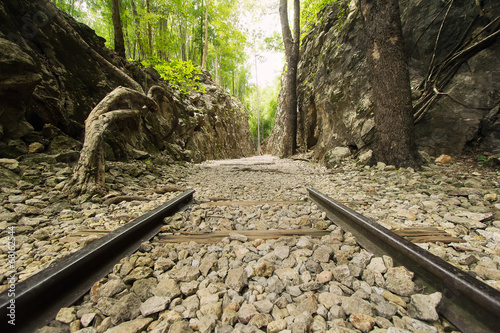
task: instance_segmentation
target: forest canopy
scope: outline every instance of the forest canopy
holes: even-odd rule
[[[196,73],[202,65],[220,86],[240,99],[247,106],[252,133],[257,140],[256,113],[260,111],[260,119],[264,121],[265,130],[261,135],[261,139],[265,139],[274,125],[277,103],[277,95],[280,80],[273,80],[270,87],[259,89],[252,81],[252,59],[260,52],[267,50],[275,52],[284,52],[281,35],[276,30],[272,31],[261,23],[264,16],[278,13],[278,1],[247,0],[243,1],[233,0],[118,0],[125,50],[125,55],[128,60],[140,62],[145,65],[153,65],[165,79],[178,80],[172,83],[184,93],[188,93],[185,82],[189,82],[189,78],[183,80],[179,75],[189,76]],[[58,7],[95,30],[96,34],[104,38],[109,48],[115,48],[112,0],[53,0]],[[303,36],[317,20],[317,14],[324,5],[339,0],[304,0],[301,7]],[[256,110],[255,95],[257,89],[262,90],[258,111]]]

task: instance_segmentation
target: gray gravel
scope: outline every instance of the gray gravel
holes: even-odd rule
[[[110,274],[96,284],[82,302],[61,310],[55,319],[39,332],[320,332],[440,332],[453,329],[434,311],[442,296],[438,293],[422,294],[413,281],[413,273],[402,267],[395,267],[390,256],[376,257],[360,248],[353,237],[328,220],[323,212],[307,200],[306,186],[313,187],[337,200],[352,202],[349,206],[388,228],[435,226],[467,242],[446,244],[423,243],[419,245],[500,290],[500,255],[499,182],[498,171],[487,169],[470,169],[469,165],[453,161],[445,165],[431,163],[418,172],[382,165],[367,167],[350,162],[331,170],[303,161],[278,159],[266,156],[233,161],[220,161],[185,167],[140,163],[135,164],[108,163],[109,197],[121,195],[146,196],[150,201],[135,201],[104,205],[102,198],[82,198],[74,202],[63,201],[59,191],[72,172],[65,165],[41,164],[35,167],[19,166],[20,179],[14,187],[2,186],[1,229],[16,223],[17,274],[21,281],[93,240],[87,239],[77,243],[62,243],[61,239],[78,230],[94,228],[112,230],[166,201],[179,193],[155,194],[150,190],[171,184],[194,189],[197,202],[187,210],[165,219],[164,233],[234,230],[235,234],[215,244],[199,244],[192,242],[173,244],[160,243],[156,238],[142,245],[140,251],[123,259]],[[301,229],[314,228],[330,231],[319,240],[304,236],[250,241],[237,230]],[[4,231],[0,240],[1,278],[7,274],[7,236]],[[269,201],[249,206],[235,205],[215,206],[210,203],[216,201]],[[276,205],[271,201],[295,201],[295,203]]]

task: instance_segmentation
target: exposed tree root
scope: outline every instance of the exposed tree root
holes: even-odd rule
[[[107,95],[91,112],[85,122],[85,138],[78,163],[74,170],[73,178],[66,185],[63,190],[71,199],[84,193],[95,194],[104,194],[105,190],[105,171],[104,156],[102,146],[102,142],[103,136],[110,124],[117,120],[143,115],[150,111],[154,112],[158,110],[158,105],[153,98],[154,92],[162,91],[161,87],[155,86],[150,89],[147,96],[140,92],[120,86]]]
[[[463,37],[453,51],[449,53],[441,63],[437,64],[434,63],[438,42],[440,37],[444,22],[454,1],[450,1],[450,5],[446,13],[437,36],[433,54],[429,68],[428,74],[423,82],[419,85],[419,89],[422,89],[422,94],[418,101],[413,105],[414,115],[414,123],[421,121],[432,105],[437,101],[440,96],[445,95],[457,103],[471,108],[480,109],[491,109],[485,107],[468,105],[456,97],[454,97],[444,91],[445,87],[452,79],[463,63],[473,55],[485,48],[491,43],[500,35],[500,17],[495,18],[467,41]],[[475,18],[465,32],[464,37],[472,27]],[[480,36],[488,30],[489,34],[481,39]]]

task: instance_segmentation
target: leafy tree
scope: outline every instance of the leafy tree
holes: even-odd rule
[[[264,141],[269,135],[275,124],[276,113],[278,105],[278,97],[280,89],[280,77],[277,77],[274,83],[263,88],[259,89],[259,104],[258,109],[255,104],[257,101],[256,96],[257,92],[254,86],[246,104],[248,110],[253,110],[249,116],[249,125],[252,136],[255,143]],[[260,137],[258,140],[257,127],[258,127],[257,120],[260,117],[260,125],[261,129],[260,133]],[[260,112],[259,117],[257,116],[257,112]]]
[[[113,23],[113,2],[119,2],[119,15],[121,22],[125,58],[130,60],[143,62],[156,68],[162,76],[184,93],[202,88],[197,83],[195,66],[201,66],[203,55],[205,58],[205,69],[211,73],[213,78],[221,87],[237,96],[242,101],[247,100],[252,90],[250,82],[251,72],[247,59],[255,55],[248,50],[247,44],[253,33],[247,25],[247,20],[242,20],[242,12],[256,21],[263,15],[277,12],[277,0],[268,1],[258,0],[185,0],[54,0],[59,7],[95,30],[98,35],[106,39],[106,47],[115,48],[120,44],[120,37],[115,35]],[[283,51],[283,43],[280,34],[270,34],[262,30],[256,44],[263,45],[268,49]],[[263,114],[263,131],[269,123]],[[263,132],[262,137],[268,135]]]
[[[185,94],[189,94],[193,91],[206,92],[204,87],[197,81],[198,76],[202,74],[201,70],[190,61],[175,60],[170,62],[164,60],[157,57],[153,57],[142,62],[143,65],[148,66],[153,66],[158,72],[163,79],[171,83],[178,90]]]
[[[115,45],[115,50],[121,57],[125,58],[125,48],[122,24],[120,13],[120,0],[112,0],[112,17],[114,33]]]

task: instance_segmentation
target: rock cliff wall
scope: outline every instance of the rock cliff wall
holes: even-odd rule
[[[84,121],[94,106],[117,86],[127,84],[93,59],[76,41],[73,35],[64,29],[54,18],[53,10],[60,11],[47,0],[7,0],[0,3],[0,157],[16,158],[27,153],[31,143],[33,152],[42,152],[56,155],[60,159],[68,158],[68,151],[77,151],[83,138]],[[151,153],[166,152],[175,159],[190,160],[197,162],[207,159],[230,158],[253,155],[254,147],[249,130],[246,113],[241,103],[217,86],[206,72],[198,78],[208,92],[184,95],[161,80],[155,70],[125,61],[104,46],[104,40],[96,35],[93,30],[64,14],[66,20],[88,45],[111,63],[120,68],[146,89],[155,84],[161,84],[167,91],[160,108],[160,112],[115,124],[106,137],[105,150],[108,159],[147,156],[144,152]]]
[[[498,30],[499,22],[495,22],[468,44],[464,44],[500,15],[500,3],[489,0],[482,1],[483,8],[478,7],[475,1],[455,1],[448,11],[449,2],[433,1],[400,0],[403,30],[409,62],[412,89],[415,107],[426,97],[435,99],[415,125],[418,148],[434,155],[445,153],[451,155],[461,154],[467,146],[472,144],[480,150],[500,154],[500,122],[499,117],[500,95],[500,40],[494,36],[450,61],[459,43],[466,49]],[[345,147],[354,152],[370,148],[373,138],[373,108],[371,102],[371,88],[368,82],[365,57],[366,43],[362,19],[356,1],[340,1],[325,7],[319,15],[320,23],[302,40],[301,55],[298,69],[299,125],[298,141],[302,150],[314,148],[314,158],[322,160],[336,147]],[[432,83],[425,90],[422,81],[426,76],[431,63],[438,34],[439,36],[433,63],[437,69],[445,67],[438,75],[438,81],[441,94],[432,93]],[[269,150],[279,154],[279,150],[274,143],[279,135],[278,130],[269,140]],[[443,64],[448,66],[436,67]]]

